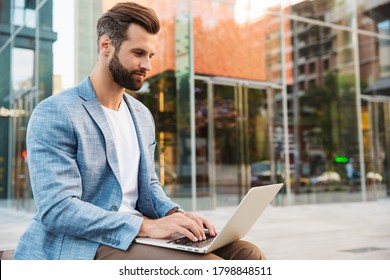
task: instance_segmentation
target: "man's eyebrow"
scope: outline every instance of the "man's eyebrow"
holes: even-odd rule
[[[141,52],[146,53],[146,50],[142,48],[134,48],[130,49],[130,51],[135,52]]]
[[[145,54],[149,53],[150,56],[152,56],[156,55],[156,51],[151,51],[150,53],[146,50],[142,48],[135,48],[130,50],[133,52],[141,52]]]
[[[130,49],[130,51],[135,52],[137,52],[148,53],[148,51],[142,48],[135,47],[137,48]],[[155,55],[156,53],[157,52],[154,51],[150,52],[151,55]]]

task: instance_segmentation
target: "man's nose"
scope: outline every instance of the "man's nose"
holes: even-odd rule
[[[142,60],[141,63],[140,67],[143,69],[147,70],[145,71],[149,71],[153,68],[151,66],[151,62],[150,58],[146,58]]]

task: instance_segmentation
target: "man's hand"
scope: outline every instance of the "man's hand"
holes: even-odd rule
[[[217,232],[213,225],[206,219],[198,216],[192,213],[187,212],[185,213],[175,213],[171,215],[158,219],[153,220],[151,219],[144,219],[143,223],[137,236],[149,237],[154,238],[166,238],[176,233],[182,234],[190,239],[195,242],[206,239],[205,228],[208,229],[210,235],[215,236]]]

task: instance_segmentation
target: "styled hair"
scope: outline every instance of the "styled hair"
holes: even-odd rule
[[[123,42],[127,39],[127,32],[129,25],[133,23],[141,26],[148,32],[152,34],[157,34],[160,28],[159,20],[156,14],[152,9],[133,2],[123,2],[117,4],[101,16],[97,23],[97,37],[99,42],[100,37],[104,35],[108,36],[116,49],[118,50]]]

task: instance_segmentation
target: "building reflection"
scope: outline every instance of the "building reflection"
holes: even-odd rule
[[[310,203],[371,200],[390,195],[390,99],[389,95],[390,79],[390,1],[317,0],[311,1],[272,1],[261,10],[256,1],[227,0],[223,1],[193,0],[169,0],[165,1],[137,0],[136,2],[152,7],[160,16],[162,27],[159,37],[158,54],[146,85],[139,93],[128,92],[144,103],[151,110],[156,122],[156,165],[164,190],[188,208],[205,209],[238,203],[245,192],[254,185],[283,181],[286,187],[277,199],[279,203]],[[29,30],[32,42],[39,41],[39,60],[35,60],[36,45],[18,45],[26,37],[16,36],[13,44],[0,53],[3,73],[16,71],[13,76],[22,71],[9,60],[12,51],[17,58],[25,54],[30,69],[20,95],[14,85],[10,100],[10,89],[4,89],[1,94],[4,110],[17,109],[26,112],[23,116],[1,118],[1,128],[8,137],[2,139],[0,150],[1,176],[0,197],[8,199],[31,198],[23,155],[25,130],[29,115],[36,103],[51,94],[52,56],[50,48],[57,35],[51,31],[52,1],[47,1],[41,8],[39,29],[46,39],[36,40],[33,23],[29,21],[23,30]],[[118,1],[106,0],[102,1],[76,1],[76,82],[82,80],[93,66],[95,49],[95,19]],[[6,42],[21,23],[15,22],[12,28],[4,33],[3,22],[9,23],[11,13],[29,16],[31,1],[9,1],[2,1],[2,15],[1,43]],[[345,166],[349,159],[354,159],[361,176],[356,192],[350,194]],[[1,75],[3,84],[10,84],[11,76]],[[34,71],[44,68],[38,78]]]

